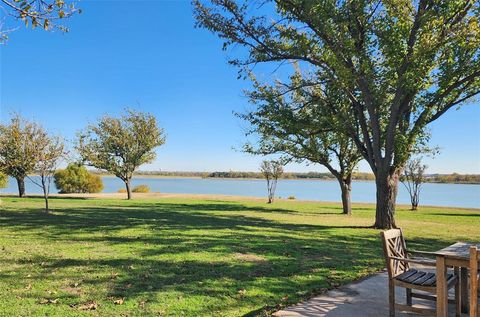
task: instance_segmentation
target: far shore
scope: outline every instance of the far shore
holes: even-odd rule
[[[254,202],[265,201],[267,198],[250,196],[229,195],[213,194],[195,194],[173,193],[164,193],[153,192],[149,193],[133,193],[133,202],[137,199],[143,200],[166,199],[191,199],[236,201],[241,202],[250,201]],[[97,199],[119,199],[126,200],[126,193],[88,193],[86,194],[50,194],[51,199],[52,198]],[[276,198],[275,201],[286,202],[294,204],[295,202],[310,203],[341,206],[341,202],[335,201],[305,200],[298,199]],[[448,206],[421,205],[419,211],[411,211],[414,212],[421,212],[421,208],[432,208],[450,210],[469,210],[477,212],[480,211],[480,208],[471,208]],[[352,206],[359,206],[374,207],[375,203],[352,202]],[[409,209],[411,205],[405,204],[397,204],[397,207],[401,209]],[[43,195],[39,194],[27,194],[27,197],[39,198],[43,198]],[[18,197],[17,195],[0,193],[0,197]]]
[[[212,177],[190,176],[174,176],[158,175],[138,174],[134,175],[132,179],[140,179],[144,178],[149,179],[186,179],[225,180],[264,180],[263,178],[249,177]],[[337,182],[336,178],[316,178],[312,177],[306,178],[300,178],[279,178],[279,180],[305,181],[332,181]],[[440,182],[430,181],[426,180],[425,183],[432,184],[448,184],[471,185],[480,185],[480,183],[474,182]],[[353,179],[352,182],[373,182],[376,180],[366,179]],[[97,174],[98,176],[103,177],[112,178],[116,178],[116,176],[111,174]],[[32,176],[38,176],[36,175],[29,175]]]

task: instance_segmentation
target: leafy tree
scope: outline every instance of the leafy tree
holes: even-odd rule
[[[8,185],[8,176],[5,174],[1,172],[0,173],[0,188],[6,188]]]
[[[306,161],[323,165],[329,170],[339,183],[342,195],[343,212],[351,215],[351,190],[352,174],[361,157],[353,141],[343,130],[342,122],[335,118],[330,118],[323,113],[326,106],[322,104],[323,100],[327,100],[331,103],[342,103],[341,95],[325,87],[321,90],[317,87],[312,87],[292,90],[279,83],[275,87],[261,84],[255,81],[254,90],[249,94],[252,101],[258,106],[256,111],[238,115],[249,122],[253,128],[248,132],[256,134],[260,137],[257,148],[248,143],[245,147],[246,152],[263,155],[277,153],[283,153],[289,160]],[[318,94],[328,93],[330,98],[317,98]]]
[[[33,28],[40,27],[46,30],[57,29],[63,32],[67,32],[68,28],[58,22],[60,20],[65,19],[77,13],[81,13],[81,9],[75,7],[76,1],[52,0],[32,0],[28,1],[24,0],[0,0],[0,8],[5,15],[14,19],[23,21],[26,27],[30,26]],[[7,40],[9,34],[13,29],[6,28],[3,24],[0,24],[0,45]]]
[[[54,176],[54,181],[57,188],[59,189],[60,193],[97,193],[102,191],[104,187],[101,177],[97,175],[88,172],[84,165],[78,164],[69,164],[66,169],[57,171]]]
[[[431,0],[345,1],[266,0],[262,2],[262,10],[256,8],[257,3],[252,1],[212,0],[207,4],[194,0],[194,12],[198,26],[211,30],[224,40],[224,49],[231,46],[244,47],[247,52],[229,61],[247,73],[258,63],[281,63],[297,61],[309,69],[298,85],[292,85],[291,89],[312,86],[323,87],[327,85],[335,86],[349,101],[348,108],[324,100],[327,118],[338,118],[375,175],[377,192],[375,228],[395,228],[395,206],[399,177],[406,163],[418,144],[425,141],[425,130],[428,125],[442,116],[449,110],[465,103],[480,92],[480,2],[468,0],[442,1]]]
[[[12,116],[9,124],[4,124],[0,125],[0,170],[16,179],[18,185],[19,197],[25,197],[25,185],[24,180],[28,173],[32,173],[37,163],[40,153],[40,149],[38,145],[42,142],[46,133],[42,127],[34,122],[30,122],[16,114]]]
[[[417,210],[419,202],[421,189],[422,184],[425,182],[425,172],[428,166],[423,164],[420,158],[409,159],[404,169],[402,177],[400,179],[409,193],[411,200],[411,210]]]
[[[27,176],[31,181],[42,189],[43,195],[45,202],[45,212],[49,213],[49,202],[50,186],[59,163],[61,159],[65,157],[66,154],[64,149],[65,147],[63,141],[60,137],[48,135],[44,130],[36,144],[38,150],[38,154],[34,170],[38,174],[39,178]]]
[[[130,184],[134,171],[143,164],[152,162],[156,156],[154,149],[164,144],[165,140],[163,129],[159,128],[154,116],[146,113],[127,110],[126,114],[118,118],[105,116],[99,120],[97,124],[90,125],[84,131],[79,134],[79,141],[77,147],[78,152],[86,164],[112,173],[119,178],[125,183],[128,199],[132,199],[132,193]]]
[[[261,164],[260,169],[261,172],[264,176],[267,182],[268,199],[268,203],[272,203],[274,199],[275,192],[278,179],[283,173],[283,165],[281,162],[272,160],[268,161],[264,160]]]

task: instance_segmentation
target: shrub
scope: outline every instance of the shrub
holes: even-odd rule
[[[292,195],[293,196],[290,196],[286,199],[291,200],[295,200],[296,198],[296,197]]]
[[[0,172],[0,188],[6,188],[8,185],[8,176],[5,174]]]
[[[149,193],[150,191],[150,189],[148,185],[137,185],[139,186],[135,186],[132,190],[132,192],[137,193]]]
[[[77,164],[69,164],[66,169],[57,171],[54,176],[54,182],[60,193],[97,193],[102,191],[104,187],[100,176],[89,173],[85,167],[81,165]]]
[[[120,188],[122,189],[117,190],[117,193],[127,193],[127,190],[124,188]]]

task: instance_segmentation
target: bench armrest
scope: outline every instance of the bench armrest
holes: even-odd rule
[[[419,264],[427,266],[436,267],[436,261],[432,261],[415,259],[408,258],[394,257],[388,257],[388,259],[411,263]]]

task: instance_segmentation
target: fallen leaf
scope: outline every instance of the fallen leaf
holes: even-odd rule
[[[114,300],[114,304],[118,305],[122,305],[124,303],[124,299],[123,298],[119,298],[121,299]]]
[[[32,284],[30,283],[24,288],[27,290],[31,290],[32,288]]]
[[[96,310],[98,306],[99,305],[95,302],[89,302],[82,304],[77,307],[80,310]]]
[[[57,304],[59,301],[58,297],[57,299],[48,299],[44,298],[38,301],[39,304]]]

